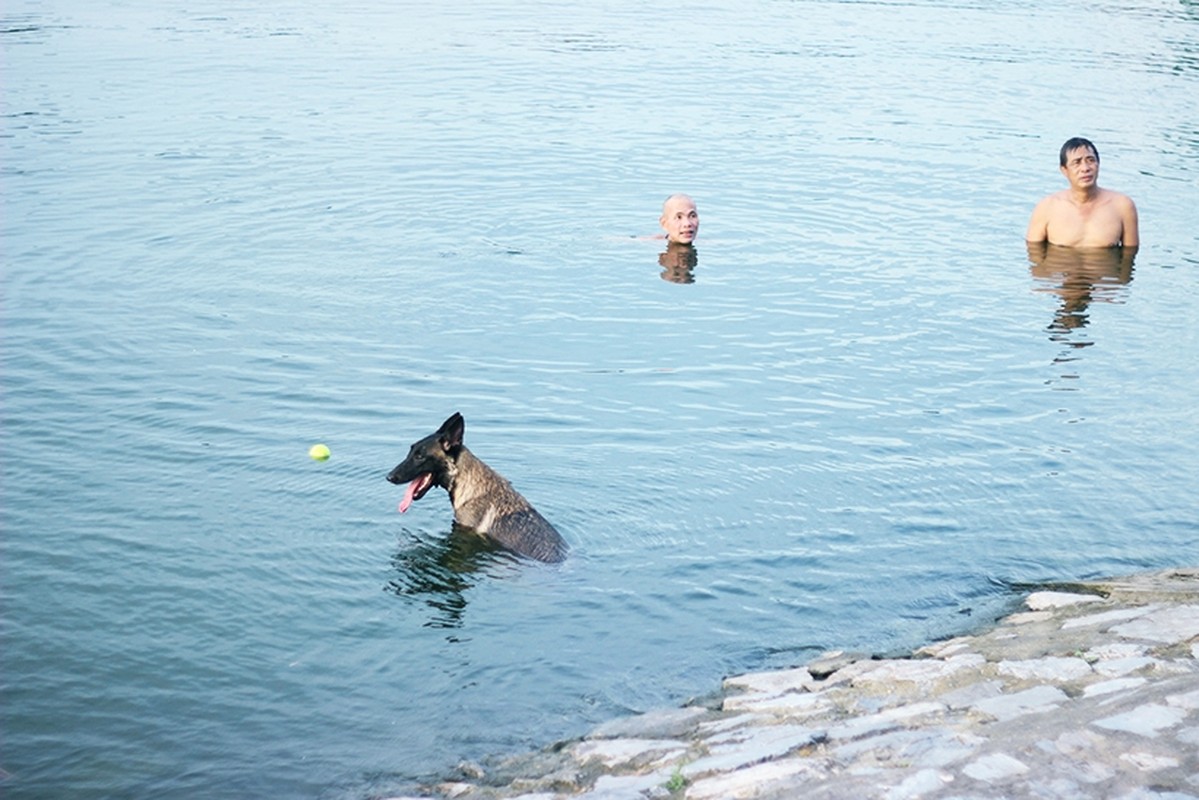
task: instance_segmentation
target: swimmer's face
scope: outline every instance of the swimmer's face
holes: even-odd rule
[[[1085,146],[1074,149],[1068,152],[1065,164],[1059,168],[1072,186],[1086,188],[1096,184],[1099,172],[1099,160],[1094,151]]]
[[[667,201],[664,207],[660,223],[669,241],[681,244],[691,244],[697,235],[699,227],[699,219],[695,203],[690,198],[682,197],[674,197]]]

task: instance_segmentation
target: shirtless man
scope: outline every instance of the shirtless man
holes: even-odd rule
[[[699,229],[699,219],[695,202],[688,196],[684,194],[672,194],[664,203],[660,223],[661,227],[666,231],[665,237],[670,243],[692,245]]]
[[[1093,143],[1084,138],[1071,138],[1065,142],[1060,151],[1060,170],[1069,182],[1069,188],[1048,196],[1039,202],[1032,213],[1026,237],[1028,242],[1047,242],[1054,245],[1085,248],[1125,246],[1139,247],[1138,214],[1134,203],[1127,195],[1098,187],[1099,156]]]

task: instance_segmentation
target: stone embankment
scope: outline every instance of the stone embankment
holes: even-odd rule
[[[926,646],[907,658],[881,659],[830,653],[803,667],[727,678],[720,697],[706,704],[659,711],[606,723],[584,737],[485,768],[464,763],[462,779],[428,787],[422,796],[460,800],[525,800],[674,798],[690,800],[825,798],[905,800],[918,798],[1078,800],[1199,800],[1199,569],[1181,569],[1034,592],[1025,599],[1027,610],[1012,614],[987,631]]]

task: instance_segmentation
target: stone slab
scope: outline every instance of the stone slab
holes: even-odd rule
[[[1160,608],[1129,622],[1112,628],[1113,632],[1123,637],[1139,639],[1168,644],[1182,643],[1199,635],[1199,605],[1181,605],[1174,607]]]
[[[1038,686],[1023,691],[982,700],[974,704],[970,707],[1003,722],[1029,713],[1042,713],[1056,708],[1070,699],[1060,688],[1049,686]]]
[[[1145,737],[1154,738],[1163,730],[1179,724],[1187,715],[1187,710],[1152,704],[1146,704],[1124,713],[1097,720],[1093,724],[1104,729],[1129,732]]]
[[[995,753],[983,757],[965,766],[962,771],[966,775],[976,780],[992,784],[1004,781],[1008,779],[1028,772],[1028,767],[1021,761],[1004,753]]]
[[[1054,609],[1098,602],[1103,602],[1103,598],[1093,594],[1085,594],[1054,591],[1039,591],[1029,595],[1025,602],[1026,607],[1035,612],[1050,609]]]

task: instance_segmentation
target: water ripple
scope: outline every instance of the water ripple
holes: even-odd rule
[[[561,9],[552,3],[398,9],[365,0],[347,6],[204,10],[149,3],[116,18],[100,6],[4,16],[5,55],[4,446],[6,787],[18,794],[398,795],[458,763],[580,734],[602,720],[707,694],[730,671],[795,665],[824,649],[898,650],[990,620],[1023,584],[1194,561],[1194,429],[1193,306],[1198,244],[1188,213],[1199,138],[1193,123],[1194,13],[1152,4],[1072,8],[952,2],[714,4],[695,20],[652,5]],[[467,417],[467,443],[557,525],[573,550],[564,565],[543,566],[492,548],[456,527],[441,489],[401,516],[385,472],[454,410]],[[1055,257],[1031,261],[1020,237],[1034,199],[1058,187],[1056,142],[1083,131],[1104,149],[1104,178],[1140,203],[1146,243],[1133,269]],[[663,196],[678,189],[698,198],[704,229],[682,284],[661,264],[656,218]],[[1150,101],[1138,116],[1100,115],[1113,87]],[[323,464],[305,454],[318,441],[333,451]]]

